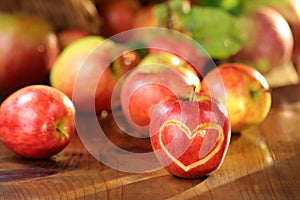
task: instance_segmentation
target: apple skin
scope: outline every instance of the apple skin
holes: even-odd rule
[[[212,97],[205,94],[196,93],[193,99],[185,98],[167,97],[151,108],[150,137],[151,144],[156,156],[164,168],[172,174],[182,178],[196,178],[206,176],[216,171],[222,164],[226,154],[230,141],[231,135],[230,122],[224,105]]]
[[[55,88],[60,90],[65,93],[68,97],[72,99],[73,89],[77,75],[81,67],[81,65],[86,59],[90,52],[103,42],[105,38],[101,37],[90,36],[85,38],[78,40],[66,47],[61,53],[54,64],[51,70],[50,75],[50,85]],[[76,105],[76,110],[79,111],[85,110],[84,103],[85,98],[83,95],[82,100],[82,104]],[[87,80],[89,80],[88,78],[87,76]]]
[[[156,4],[152,4],[154,3],[150,4],[149,4],[143,7],[136,13],[133,23],[133,28],[153,27],[158,27],[159,25],[158,21],[155,17],[153,13],[153,9]]]
[[[6,147],[18,155],[26,158],[35,159],[44,159],[52,156],[58,153],[68,145],[75,133],[75,120],[74,122],[75,109],[72,102],[64,93],[49,86],[43,85],[31,85],[18,90],[6,98],[2,103],[0,109],[0,139]]]
[[[185,75],[177,70],[176,68],[157,63],[150,63],[148,64],[140,65],[130,72],[125,78],[122,86],[120,95],[121,105],[124,115],[129,124],[138,132],[133,135],[140,137],[149,138],[149,132],[148,126],[150,122],[150,118],[149,113],[150,107],[157,103],[161,100],[166,96],[176,95],[183,94],[187,94],[191,93],[193,87],[186,80]]]
[[[1,13],[0,16],[0,42],[1,46],[0,55],[0,95],[6,96],[19,89],[25,86],[33,84],[43,84],[48,83],[49,75],[50,70],[57,57],[59,54],[59,47],[56,35],[53,31],[53,27],[46,21],[40,18],[26,15],[9,14]]]
[[[71,43],[79,39],[86,37],[90,35],[89,33],[83,30],[79,29],[73,29],[69,28],[71,29],[65,29],[58,32],[57,35],[58,40],[61,51],[62,50]]]
[[[271,105],[271,92],[268,83],[263,75],[251,66],[238,63],[225,63],[210,71],[203,77],[201,88],[201,92],[209,94],[225,104],[231,123],[231,129],[233,133],[238,133],[252,126],[260,124],[266,117],[269,112]],[[219,89],[224,87],[224,91]]]
[[[293,60],[297,60],[298,55],[300,55],[300,4],[299,0],[285,0],[280,3],[276,2],[277,1],[271,2],[273,1],[267,2],[267,5],[271,7],[280,13],[286,20],[289,25],[290,26],[294,41],[293,52]]]
[[[139,61],[139,55],[133,51],[126,54],[121,55],[116,61],[112,61],[114,54],[123,49],[123,47],[118,47],[116,43],[107,39],[105,43],[105,47],[97,48],[98,46],[102,45],[105,39],[100,36],[88,36],[74,42],[64,49],[54,64],[50,74],[50,85],[62,91],[66,94],[73,100],[73,90],[76,80],[82,81],[82,87],[80,87],[76,94],[80,95],[75,104],[76,110],[82,112],[100,112],[104,110],[111,110],[111,98],[115,85],[120,77],[130,69],[136,66]],[[96,87],[95,96],[95,108],[91,108],[86,103],[90,97],[93,91],[88,90],[87,88],[93,88]],[[96,76],[94,72],[100,71],[102,72],[101,76]],[[81,71],[81,68],[88,69]],[[78,75],[79,70],[82,74]]]
[[[187,62],[180,57],[172,53],[161,51],[157,51],[148,54],[140,61],[139,66],[145,65],[156,64],[160,64],[173,67],[180,73],[182,73],[184,76],[188,85],[193,85],[195,88],[195,92],[199,92],[200,91],[201,83],[198,73],[191,64]]]
[[[191,65],[195,70],[196,71],[199,78],[203,78],[202,77],[203,72],[204,74],[205,66],[209,60],[208,56],[201,50],[203,49],[197,49],[197,48],[193,43],[191,40],[187,40],[186,38],[181,38],[176,36],[170,35],[157,35],[159,36],[154,36],[149,43],[151,47],[149,50],[149,53],[158,52],[168,52],[176,55]]]
[[[240,25],[242,32],[245,37],[245,41],[240,51],[236,54],[231,57],[231,62],[240,62],[252,66],[260,72],[265,74],[270,71],[275,67],[279,67],[290,62],[292,58],[293,46],[294,42],[291,30],[287,22],[283,16],[274,9],[270,7],[266,6],[262,6],[249,15],[245,15],[241,21]]]
[[[295,62],[294,62],[297,74],[298,74],[299,80],[299,85],[300,83],[300,54],[297,58],[296,60],[295,58]]]

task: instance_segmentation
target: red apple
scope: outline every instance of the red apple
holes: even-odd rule
[[[300,82],[300,54],[295,61],[295,64],[296,70],[298,74],[299,80],[299,84]]]
[[[229,144],[231,136],[230,123],[225,107],[218,101],[210,96],[198,93],[193,98],[189,97],[172,97],[166,98],[151,108],[150,136],[151,144],[156,155],[163,167],[173,175],[184,178],[195,178],[205,176],[213,173],[221,166],[226,154]]]
[[[103,33],[106,37],[110,37],[111,36],[133,28],[134,19],[137,12],[138,12],[141,7],[140,2],[137,0],[124,0],[120,1],[118,0],[113,0],[111,1],[106,1],[100,4],[99,7],[99,12],[102,17],[103,23]]]
[[[40,83],[48,83],[49,72],[52,65],[59,53],[59,48],[56,35],[53,31],[51,24],[40,18],[26,15],[8,14],[0,13],[0,42],[1,46],[0,55],[0,95],[8,95],[16,90],[28,85]]]
[[[291,29],[294,41],[293,53],[293,57],[294,61],[300,54],[300,4],[299,0],[285,0],[280,4],[275,2],[271,2],[269,3],[271,7],[277,10],[287,21]]]
[[[245,37],[245,41],[241,49],[237,54],[232,56],[232,61],[237,62],[241,62],[252,66],[262,73],[267,73],[275,67],[279,67],[291,61],[293,48],[293,38],[291,30],[287,22],[282,15],[275,10],[271,8],[266,6],[262,6],[249,15],[243,17],[240,24],[242,32]]]
[[[63,93],[49,86],[41,85],[32,85],[23,88],[15,92],[6,98],[2,103],[0,109],[0,139],[6,147],[21,156],[32,159],[42,159],[50,157],[56,154],[66,147],[73,137],[75,133],[75,123],[74,119],[75,111],[73,104],[69,98]]]
[[[192,85],[195,87],[195,91],[199,93],[201,85],[200,78],[198,77],[198,73],[191,64],[187,62],[180,57],[172,53],[167,52],[163,51],[156,51],[158,52],[153,52],[148,54],[140,61],[139,66],[146,65],[159,64],[168,66],[173,67],[180,73],[182,73],[185,78],[188,85]]]
[[[150,122],[149,110],[151,106],[157,103],[161,100],[166,96],[184,94],[190,93],[192,91],[192,87],[187,80],[187,76],[181,72],[173,66],[168,66],[163,63],[151,63],[140,65],[133,70],[126,76],[122,86],[121,93],[120,92],[121,106],[125,117],[129,123],[137,132],[132,134],[142,137],[149,137],[148,126]]]
[[[70,97],[73,101],[77,110],[85,112],[98,112],[111,109],[111,98],[115,85],[120,77],[130,69],[136,66],[139,61],[139,55],[133,51],[128,52],[125,48],[108,39],[106,40],[100,36],[88,36],[74,42],[64,49],[54,64],[50,74],[50,85],[62,91]],[[94,106],[89,103],[92,98]],[[74,98],[76,98],[76,102],[74,102]]]
[[[232,132],[240,132],[252,126],[260,124],[266,117],[269,112],[271,104],[271,94],[268,83],[264,76],[256,70],[253,67],[237,63],[226,63],[213,69],[206,74],[202,80],[201,91],[204,93],[209,94],[225,104],[231,123]],[[223,90],[219,88],[225,88]]]
[[[60,46],[61,51],[62,50],[71,43],[77,40],[85,37],[90,35],[89,33],[84,30],[78,29],[66,29],[59,31],[57,34],[58,41]]]
[[[289,25],[290,26],[294,41],[293,54],[293,60],[297,59],[297,57],[300,53],[300,4],[299,0],[282,0],[278,1],[263,1],[259,3],[260,4],[255,3],[256,6],[253,8],[257,7],[261,7],[259,6],[265,5],[269,6],[279,12],[286,20]]]

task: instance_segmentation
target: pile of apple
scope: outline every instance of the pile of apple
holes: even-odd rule
[[[286,0],[281,4],[268,1],[243,4],[239,1],[231,5],[219,4],[215,1],[161,1],[144,4],[140,1],[100,1],[98,5],[99,13],[104,25],[100,35],[92,35],[82,30],[71,29],[55,31],[49,22],[30,16],[22,16],[0,13],[0,42],[6,48],[0,49],[0,94],[3,100],[0,109],[0,139],[7,147],[20,156],[32,159],[41,159],[51,157],[65,148],[76,132],[75,113],[90,113],[100,115],[104,111],[112,113],[116,111],[122,113],[123,119],[118,122],[119,128],[132,136],[149,139],[156,155],[162,166],[174,175],[185,178],[193,178],[211,174],[221,166],[229,146],[232,133],[238,133],[263,122],[271,108],[271,91],[263,74],[288,62],[300,62],[299,44],[300,16],[296,9],[296,1]]]
[[[120,1],[111,1],[99,0],[99,12],[104,24],[102,31],[104,35],[108,37],[130,29],[152,26],[150,27],[165,27],[180,31],[191,37],[204,46],[212,58],[221,62],[225,61],[242,62],[255,68],[262,73],[267,73],[277,67],[281,67],[285,64],[291,62],[297,63],[300,52],[300,21],[299,0],[259,0],[249,1],[233,0],[228,2],[224,0],[213,1],[209,0],[161,1],[157,0],[147,1],[130,0]]]

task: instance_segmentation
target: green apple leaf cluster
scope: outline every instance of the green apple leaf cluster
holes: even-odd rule
[[[220,8],[208,6],[204,7],[196,5],[191,6],[187,1],[172,0],[165,3],[159,4],[155,7],[154,12],[155,17],[159,19],[160,23],[159,25],[165,27],[182,32],[188,35],[198,42],[207,52],[213,59],[226,59],[240,50],[243,40],[238,29],[236,22],[236,18],[228,12]]]
[[[288,0],[196,0],[195,3],[200,6],[209,7],[215,7],[220,8],[226,11],[235,16],[237,16],[241,15],[246,12],[248,12],[252,10],[255,10],[262,5],[268,5],[285,6],[288,4]]]
[[[242,38],[236,26],[235,19],[229,14],[217,8],[208,8],[210,7],[202,8],[194,6],[191,10],[185,17],[183,23],[185,29],[189,31],[191,37],[200,43],[204,47],[211,57],[219,59],[226,58],[237,52],[241,47],[242,42]]]
[[[242,13],[242,8],[244,4],[245,1],[248,1],[246,0],[200,0],[196,1],[197,4],[202,6],[209,7],[215,7],[220,8],[230,13],[231,14],[236,16]]]

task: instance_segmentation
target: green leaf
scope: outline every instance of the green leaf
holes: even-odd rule
[[[190,36],[202,45],[211,57],[217,59],[223,59],[227,58],[237,52],[241,47],[243,41],[239,31],[236,26],[236,22],[234,17],[227,12],[223,10],[218,8],[193,6],[190,11],[183,19],[183,28],[189,32]]]
[[[260,7],[264,5],[271,6],[280,7],[284,7],[288,5],[289,4],[288,1],[290,0],[243,0],[242,14],[243,13],[250,13],[255,11]]]
[[[159,26],[168,28],[182,32],[193,38],[195,40],[200,43],[211,57],[215,59],[224,59],[234,54],[241,48],[242,42],[242,37],[236,26],[236,18],[228,12],[221,8],[213,7],[202,7],[195,5],[191,6],[187,1],[175,0],[170,0],[155,6],[154,11],[154,15],[160,23]],[[224,5],[229,7],[235,5],[234,2],[231,5],[230,2]],[[240,1],[242,0],[230,0],[232,1]]]
[[[242,6],[245,0],[201,0],[199,3],[199,5],[204,6],[216,7],[224,10],[232,14],[233,15],[237,16],[237,15],[241,14],[242,10]]]
[[[153,14],[156,19],[158,19],[159,24],[158,25],[162,27],[166,27],[165,26],[167,23],[168,10],[166,5],[163,3],[159,4],[156,4],[153,9]]]

